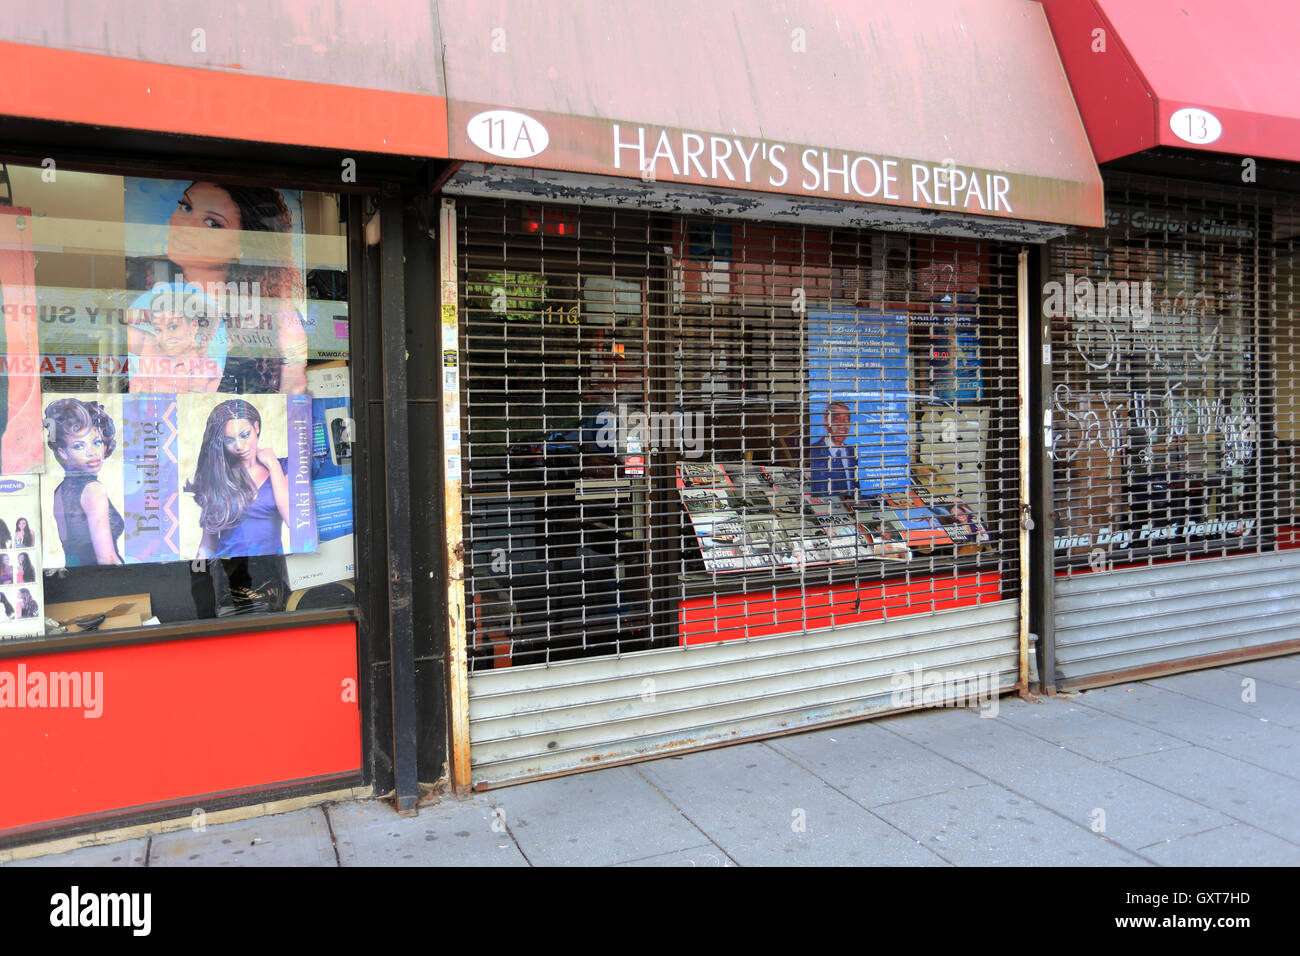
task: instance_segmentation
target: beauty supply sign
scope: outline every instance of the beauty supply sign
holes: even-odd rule
[[[449,102],[454,155],[463,159],[636,178],[646,182],[668,181],[1008,218],[1073,222],[1078,208],[1090,208],[1089,185],[972,166],[954,158],[927,160],[760,138],[535,111],[528,113],[476,104]]]

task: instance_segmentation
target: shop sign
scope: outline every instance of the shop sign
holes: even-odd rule
[[[539,111],[528,115],[483,104],[450,102],[451,154],[459,159],[539,165],[547,168],[651,181],[675,182],[1010,218],[1096,223],[1080,211],[1095,206],[1095,183],[1070,183],[1026,174],[979,167],[952,157],[922,159],[825,145]]]

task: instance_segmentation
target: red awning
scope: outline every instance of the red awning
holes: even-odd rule
[[[458,159],[769,192],[1044,222],[1097,226],[1102,224],[1102,186],[1041,7],[1030,0],[933,0],[865,4],[858,0],[654,0],[571,0],[563,4],[500,0],[440,0],[451,156]]]
[[[1300,10],[1294,0],[1042,0],[1098,163],[1160,146],[1166,146],[1300,162],[1300,75],[1294,66],[1300,43]]]
[[[803,202],[828,199],[1038,223],[1096,226],[1102,222],[1102,185],[1041,6],[1032,0],[912,0],[900,4],[854,0],[388,0],[343,0],[323,5],[304,0],[107,0],[101,18],[77,16],[72,0],[47,0],[31,6],[0,42],[0,114],[242,140],[437,157],[791,195]]]

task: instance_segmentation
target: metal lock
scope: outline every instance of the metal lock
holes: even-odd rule
[[[1035,524],[1032,515],[1032,510],[1030,505],[1026,503],[1021,505],[1021,521],[1022,529],[1026,531],[1033,531]]]

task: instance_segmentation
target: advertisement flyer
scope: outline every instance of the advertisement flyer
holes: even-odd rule
[[[809,311],[808,325],[809,405],[813,417],[808,447],[813,494],[829,497],[877,496],[893,491],[906,491],[910,483],[909,410],[909,328],[907,315],[888,313]]]
[[[127,286],[142,295],[162,287],[190,294],[193,289],[212,303],[199,315],[181,315],[188,321],[175,337],[197,358],[204,358],[219,365],[220,390],[241,393],[306,393],[307,335],[306,331],[305,240],[301,192],[269,187],[126,177],[124,206]],[[152,345],[161,350],[166,330],[156,318]],[[137,331],[149,341],[147,323]]]
[[[40,485],[44,567],[52,568],[145,563],[315,551],[318,543],[311,479],[311,397],[304,395],[274,396],[191,393],[172,395],[73,394],[48,392],[44,395],[45,478]]]
[[[355,578],[355,544],[353,519],[352,464],[353,421],[351,415],[349,369],[345,366],[315,369],[308,370],[308,385],[312,399],[313,439],[313,491],[320,544],[315,554],[291,554],[286,560],[290,589],[294,590]]]
[[[34,476],[12,476],[0,478],[0,639],[43,635],[45,610],[43,588],[40,518],[39,479]]]
[[[28,474],[40,471],[43,465],[40,425],[41,418],[39,324],[35,280],[35,263],[31,244],[30,209],[0,205],[0,316],[0,417],[0,475]]]

